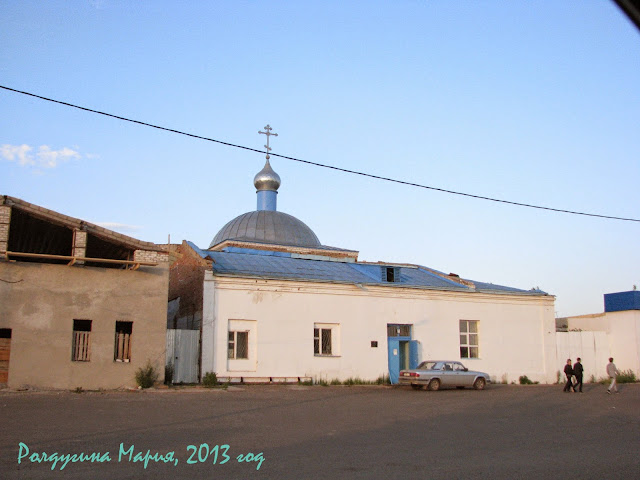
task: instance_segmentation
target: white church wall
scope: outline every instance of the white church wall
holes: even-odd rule
[[[542,382],[555,382],[555,320],[553,314],[553,297],[539,297],[475,294],[415,289],[258,280],[218,277],[214,278],[209,272],[205,280],[203,346],[203,372],[214,371],[220,376],[286,377],[310,377],[329,381],[335,378],[342,380],[352,377],[373,380],[388,373],[387,324],[413,324],[413,339],[420,341],[419,358],[460,359],[459,320],[479,320],[480,356],[476,359],[461,359],[469,368],[485,371],[496,381],[516,381],[521,374]],[[256,321],[256,331],[250,341],[255,341],[255,369],[239,370],[229,363],[226,342],[230,320]],[[314,326],[337,326],[330,355],[314,355]]]

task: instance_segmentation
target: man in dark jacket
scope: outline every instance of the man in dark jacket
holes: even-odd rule
[[[567,381],[563,390],[565,392],[569,392],[573,389],[574,393],[576,391],[573,387],[573,371],[571,359],[568,359],[566,364],[564,368],[564,372],[566,376],[567,380]]]
[[[574,391],[576,391],[579,385],[579,393],[583,393],[582,389],[583,383],[583,368],[581,364],[581,359],[582,358],[578,357],[575,364],[573,366],[573,373],[576,379],[576,383],[573,386]]]

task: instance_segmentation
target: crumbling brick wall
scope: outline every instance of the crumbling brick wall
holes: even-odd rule
[[[173,328],[199,329],[202,317],[203,301],[203,289],[204,273],[207,268],[211,268],[211,261],[203,259],[185,242],[180,245],[172,245],[170,249],[170,265],[168,302],[180,297],[180,302],[177,314],[166,328]]]

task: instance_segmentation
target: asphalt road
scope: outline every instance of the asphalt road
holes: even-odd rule
[[[640,384],[622,386],[620,395],[608,395],[602,385],[586,385],[584,395],[562,393],[562,386],[493,386],[484,391],[450,390],[431,392],[389,387],[253,386],[206,390],[200,389],[133,392],[0,392],[0,479],[167,479],[171,478],[266,479],[480,479],[640,479]],[[93,461],[74,462],[63,454],[93,454]],[[53,452],[60,457],[54,465]]]

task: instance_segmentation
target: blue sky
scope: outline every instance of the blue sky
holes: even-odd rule
[[[263,148],[265,137],[257,134],[268,122],[279,136],[271,141],[274,153],[466,193],[595,214],[640,218],[638,131],[640,124],[640,34],[612,1],[424,1],[192,2],[92,1],[38,2],[9,0],[0,3],[0,85],[158,125],[253,148]],[[361,260],[417,263],[472,279],[528,289],[536,286],[555,295],[559,316],[602,312],[602,294],[640,287],[640,223],[599,219],[516,207],[358,177],[272,157],[272,165],[282,178],[277,207],[305,221],[325,244],[359,250]],[[190,240],[204,248],[227,221],[256,207],[252,178],[264,165],[263,155],[119,121],[0,89],[0,192],[153,242]]]

